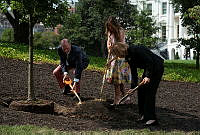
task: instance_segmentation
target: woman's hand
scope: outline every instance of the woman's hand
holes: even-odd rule
[[[146,84],[150,82],[150,78],[146,77],[144,78],[143,79],[143,83]]]

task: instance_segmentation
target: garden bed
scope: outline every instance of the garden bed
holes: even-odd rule
[[[40,126],[45,126],[61,130],[81,131],[82,130],[113,130],[136,129],[143,129],[144,126],[135,122],[138,117],[137,96],[136,92],[131,98],[132,104],[122,105],[115,107],[110,107],[110,103],[112,103],[114,89],[112,85],[106,84],[103,92],[105,100],[101,101],[98,100],[103,76],[101,72],[87,70],[83,72],[81,83],[81,96],[84,100],[82,105],[77,105],[77,100],[67,96],[63,95],[61,90],[60,90],[52,73],[54,69],[58,65],[44,64],[34,64],[34,89],[36,94],[36,98],[55,102],[54,114],[39,114],[20,111],[16,111],[5,104],[3,102],[10,104],[12,100],[18,101],[27,99],[27,88],[28,84],[27,80],[28,76],[27,72],[28,66],[28,62],[0,57],[0,93],[1,97],[0,112],[0,125],[24,125],[28,124]],[[176,130],[189,132],[190,131],[200,131],[200,99],[199,95],[200,89],[200,83],[192,83],[169,81],[161,81],[160,86],[158,90],[156,106],[157,116],[161,126],[150,128],[153,130],[164,130],[169,131]],[[129,85],[125,86],[129,88]]]

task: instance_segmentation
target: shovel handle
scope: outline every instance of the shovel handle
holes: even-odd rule
[[[134,89],[130,89],[125,96],[120,99],[118,104],[120,104],[131,95],[137,90],[138,90],[138,88],[142,85],[144,85],[144,81],[140,82]]]
[[[74,86],[72,86],[72,80],[70,79],[69,80],[65,80],[64,83],[70,86],[71,90],[75,95],[78,98],[79,102],[78,104],[82,104],[80,97],[78,96],[77,92],[75,90],[73,90],[75,85],[74,83]],[[75,82],[75,83],[77,83]]]

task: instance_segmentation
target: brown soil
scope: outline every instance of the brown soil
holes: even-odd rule
[[[83,105],[77,105],[77,100],[63,95],[57,84],[52,72],[57,65],[45,64],[34,64],[34,89],[36,94],[36,98],[45,100],[54,101],[55,105],[54,114],[39,114],[27,112],[16,111],[8,107],[12,100],[27,100],[27,81],[28,75],[27,73],[28,63],[23,61],[4,58],[0,57],[0,125],[24,125],[29,124],[39,126],[45,126],[59,130],[81,131],[92,130],[113,130],[136,129],[143,129],[144,126],[135,122],[138,117],[137,96],[136,92],[131,98],[132,100],[132,104],[120,105],[116,107],[111,107],[110,104],[113,98],[113,86],[108,84],[105,85],[104,94],[106,100],[98,101],[102,79],[102,73],[94,71],[87,70],[83,72],[81,83],[81,96],[83,100]],[[156,108],[158,117],[160,124],[159,126],[149,128],[152,130],[161,130],[170,131],[174,130],[187,131],[200,131],[200,83],[187,83],[183,82],[161,81],[157,96]],[[125,86],[129,88],[129,85]]]

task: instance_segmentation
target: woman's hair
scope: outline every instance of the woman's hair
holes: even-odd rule
[[[116,41],[120,41],[120,31],[122,28],[118,22],[117,21],[115,17],[111,16],[110,16],[107,21],[106,20],[105,27],[106,29],[105,34],[108,34],[109,31],[112,35],[113,33],[116,39]]]
[[[127,48],[128,50],[129,45],[126,44],[121,42],[116,42],[114,46],[112,46],[110,52],[112,55],[117,57],[124,58],[127,53]]]

